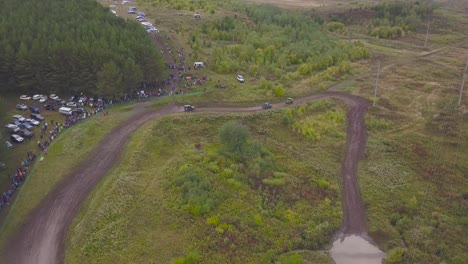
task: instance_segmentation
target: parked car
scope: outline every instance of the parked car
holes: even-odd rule
[[[53,100],[56,102],[59,102],[63,100],[60,98],[60,97],[56,96]]]
[[[24,138],[32,138],[34,135],[35,134],[25,129],[21,130],[20,130],[18,134],[19,135]]]
[[[123,5],[126,4],[130,3],[132,1],[128,0],[123,0],[122,3]]]
[[[237,75],[237,79],[240,83],[244,83],[244,81],[245,81],[243,76],[241,75]]]
[[[17,133],[20,129],[17,125],[13,124],[7,124],[5,127],[12,133]]]
[[[12,143],[8,141],[5,141],[5,144],[8,149],[12,149],[14,147]]]
[[[39,121],[34,119],[29,118],[24,121],[27,122],[35,126],[39,126],[40,124],[40,122]]]
[[[65,104],[67,105],[65,106],[71,107],[75,107],[78,105],[74,102],[69,102]]]
[[[272,108],[272,104],[270,103],[264,103],[262,106],[263,109],[268,109]]]
[[[20,100],[29,100],[32,98],[26,95],[21,95],[20,98]]]
[[[7,167],[5,163],[1,162],[0,163],[0,169],[5,169]],[[9,142],[11,144],[12,148],[14,146]]]
[[[38,106],[34,105],[30,106],[29,108],[31,112],[32,113],[39,114],[40,112],[40,108]]]
[[[13,118],[15,120],[17,120],[22,123],[23,121],[24,123],[25,119],[22,115],[14,115]]]
[[[293,98],[287,98],[286,100],[286,104],[292,104],[294,102]]]
[[[57,98],[56,94],[50,94],[49,98],[50,96],[50,99],[54,99],[56,96]]]
[[[73,109],[72,112],[74,114],[83,114],[84,113],[84,109],[82,108],[75,108],[77,109]]]
[[[26,122],[23,123],[18,126],[18,127],[22,129],[32,130],[33,128],[34,127],[30,124]]]
[[[59,113],[66,115],[72,115],[73,113],[71,108],[66,107],[63,107],[59,108]]]
[[[24,140],[24,138],[16,134],[15,134],[11,135],[12,142],[13,141],[19,143],[23,142]]]
[[[143,17],[145,17],[145,13],[141,12],[137,12],[139,13],[136,15]]]
[[[41,115],[40,114],[36,114],[32,113],[31,115],[30,113],[30,117],[33,119],[34,119],[38,121],[43,121],[44,119],[45,118]]]
[[[40,104],[41,103],[42,103],[46,102],[48,98],[46,96],[39,99]]]
[[[37,95],[33,95],[32,99],[35,100],[39,100],[42,96],[43,95],[35,94]]]
[[[53,104],[47,104],[44,106],[45,110],[54,111],[55,109],[55,105]]]
[[[28,106],[24,104],[17,104],[16,107],[17,110],[27,110],[28,108]]]

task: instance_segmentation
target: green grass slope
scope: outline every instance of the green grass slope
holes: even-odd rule
[[[88,199],[83,210],[72,226],[68,241],[66,259],[67,263],[80,263],[84,261],[91,263],[190,263],[191,260],[206,263],[268,263],[277,261],[282,262],[297,258],[326,260],[328,256],[310,250],[322,249],[331,243],[333,233],[341,226],[341,207],[339,183],[340,156],[344,141],[344,118],[338,118],[332,127],[327,123],[333,115],[344,117],[343,112],[331,101],[326,101],[329,109],[325,110],[314,104],[287,111],[270,112],[254,115],[233,116],[216,114],[170,117],[148,124],[134,135],[121,165],[109,174]],[[225,123],[233,120],[243,124],[250,132],[250,138],[239,155],[227,151],[224,143],[219,141],[218,132]],[[302,124],[309,122],[315,116],[315,130],[322,132],[319,138],[306,139],[301,133],[312,129]],[[293,130],[292,125],[296,124],[303,129]],[[284,252],[303,250],[282,256]]]

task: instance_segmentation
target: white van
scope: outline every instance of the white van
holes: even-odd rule
[[[59,113],[66,115],[72,115],[72,109],[68,107],[62,107],[60,108],[59,109]]]

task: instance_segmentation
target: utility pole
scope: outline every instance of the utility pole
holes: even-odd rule
[[[376,100],[378,85],[379,80],[380,70],[381,61],[379,60],[378,62],[377,73],[375,86],[374,90],[374,94],[373,107],[377,106],[376,105]]]
[[[425,39],[424,47],[427,47],[429,33],[430,27],[430,22],[428,19],[427,25],[427,29]]]
[[[459,98],[458,102],[458,106],[462,105],[461,104],[462,98],[464,87],[465,77],[467,72],[468,66],[468,57],[466,57],[465,63],[464,74],[463,72],[462,82],[460,90]]]

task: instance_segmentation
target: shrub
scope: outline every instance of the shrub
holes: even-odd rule
[[[249,137],[249,131],[247,127],[240,124],[234,121],[231,121],[224,124],[220,130],[219,135],[220,140],[223,146],[224,154],[236,158],[243,158],[246,151],[247,145],[247,141]]]
[[[318,181],[318,185],[321,187],[319,188],[326,189],[329,187],[330,183],[328,181],[321,179]]]
[[[301,264],[302,262],[302,256],[296,253],[294,254],[287,255],[285,256],[281,256],[279,260],[279,263],[282,264]]]
[[[262,182],[267,185],[271,186],[275,186],[277,187],[286,185],[285,184],[285,180],[281,178],[274,178],[272,179],[263,179]]]
[[[219,224],[220,218],[218,215],[214,215],[216,216],[213,216],[207,219],[207,224],[209,225],[213,225],[215,226]]]
[[[216,207],[219,202],[221,194],[216,192],[212,191],[212,186],[210,182],[206,177],[200,176],[198,172],[194,168],[188,167],[181,170],[178,177],[174,178],[173,185],[180,190],[181,198],[182,208],[189,212],[193,215],[198,216],[208,213],[214,208]]]
[[[389,252],[389,253],[387,257],[384,261],[385,264],[399,263],[402,261],[404,253],[404,249],[400,247],[398,247],[393,249]]]
[[[339,22],[329,22],[327,25],[328,30],[332,32],[336,31],[340,31],[344,29],[345,25],[343,23]]]
[[[191,253],[190,253],[185,257],[179,258],[173,261],[172,263],[175,264],[193,264],[200,263],[201,259],[201,255],[200,257],[199,253],[193,252]]]
[[[282,85],[281,84],[277,86],[275,90],[275,95],[276,97],[280,97],[284,96],[284,89]]]
[[[375,131],[384,130],[391,127],[391,123],[388,121],[384,119],[377,119],[374,118],[367,120],[366,124],[368,129],[372,131]]]

